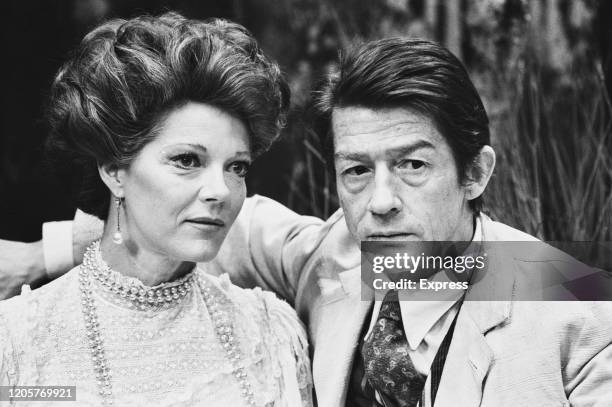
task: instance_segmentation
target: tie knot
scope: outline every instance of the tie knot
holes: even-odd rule
[[[396,321],[401,321],[401,312],[398,299],[397,291],[389,291],[385,296],[383,300],[379,314],[379,318],[383,318],[390,319]]]

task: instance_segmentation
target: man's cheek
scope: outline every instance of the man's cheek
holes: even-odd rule
[[[363,239],[361,231],[363,228],[363,223],[360,217],[356,214],[354,210],[355,208],[348,205],[344,202],[341,201],[340,204],[344,211],[345,219],[348,228],[350,233],[354,236],[359,239]]]

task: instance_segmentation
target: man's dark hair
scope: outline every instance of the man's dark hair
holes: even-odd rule
[[[463,183],[471,178],[481,176],[475,173],[474,161],[482,147],[490,143],[489,121],[481,99],[461,62],[449,51],[437,43],[420,39],[390,38],[365,43],[349,49],[341,54],[338,68],[329,74],[316,102],[318,110],[330,128],[332,109],[347,107],[363,107],[372,109],[403,108],[415,111],[431,119],[450,145],[457,165],[459,180]],[[481,210],[484,201],[481,196],[470,201],[470,207],[475,211]],[[328,150],[333,151],[333,138],[330,130],[326,142]]]

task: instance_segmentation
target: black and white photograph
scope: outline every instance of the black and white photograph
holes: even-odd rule
[[[0,406],[523,407],[612,407],[612,3],[604,0],[10,0],[3,9],[4,73],[0,144]]]

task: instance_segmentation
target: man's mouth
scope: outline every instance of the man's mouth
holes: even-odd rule
[[[386,232],[382,233],[373,233],[366,236],[366,240],[373,241],[397,241],[414,240],[416,236],[412,233],[402,232]]]

